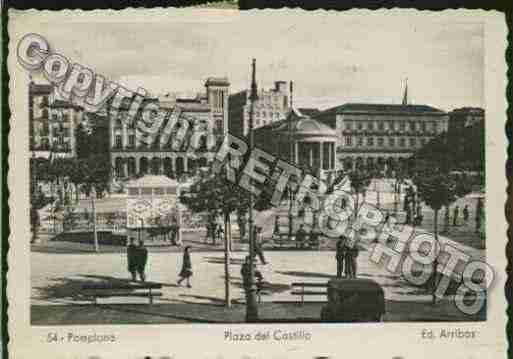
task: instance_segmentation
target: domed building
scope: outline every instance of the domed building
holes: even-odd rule
[[[256,147],[266,151],[287,162],[309,172],[314,175],[324,180],[337,170],[335,155],[337,136],[336,131],[331,127],[311,117],[310,114],[317,112],[311,109],[301,109],[293,108],[289,113],[286,119],[272,123],[254,130],[255,142]]]

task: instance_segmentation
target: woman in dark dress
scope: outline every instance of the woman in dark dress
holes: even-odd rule
[[[177,283],[179,286],[183,280],[186,279],[188,288],[191,288],[190,279],[191,278],[193,274],[192,269],[192,265],[189,251],[191,247],[190,246],[186,246],[184,250],[182,267],[180,272],[179,275],[180,278]]]

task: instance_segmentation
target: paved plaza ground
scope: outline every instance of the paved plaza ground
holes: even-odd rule
[[[230,289],[233,306],[229,309],[225,308],[223,243],[212,244],[205,241],[204,232],[195,232],[183,235],[183,245],[191,245],[193,268],[192,288],[178,287],[176,282],[182,259],[182,248],[162,241],[146,241],[150,253],[147,271],[149,281],[162,283],[162,297],[156,297],[154,305],[148,305],[145,298],[117,297],[99,300],[99,306],[93,306],[81,290],[82,285],[93,282],[127,282],[129,275],[126,269],[125,247],[100,245],[100,253],[93,253],[91,244],[51,241],[49,236],[40,236],[38,243],[31,247],[32,323],[37,325],[111,323],[127,324],[146,323],[209,322],[244,322],[245,305],[240,271],[242,262],[248,250],[247,243],[241,243],[236,235],[233,242],[230,265]],[[327,300],[326,296],[308,296],[304,305],[298,305],[299,298],[291,293],[292,282],[314,282],[325,283],[336,274],[335,239],[321,238],[320,250],[307,250],[281,249],[267,244],[266,256],[270,264],[258,266],[268,287],[259,304],[260,316],[263,321],[318,321],[321,309]],[[400,275],[391,273],[369,260],[372,243],[364,243],[358,259],[358,277],[373,279],[383,287],[386,301],[385,321],[433,321],[484,320],[484,311],[472,316],[464,315],[453,305],[452,293],[436,304],[431,304],[431,295],[426,289],[410,285]],[[457,201],[461,210],[467,202],[471,211],[469,222],[456,227],[450,226],[448,232],[440,235],[440,241],[458,248],[474,259],[485,259],[484,238],[474,232],[475,198],[469,197]],[[276,209],[257,213],[256,224],[263,227],[264,238],[271,238],[276,216],[287,217],[287,205]],[[98,203],[101,211],[110,211],[124,205],[124,199],[115,197]],[[424,206],[424,222],[417,231],[431,232],[433,228],[433,211]],[[380,208],[393,210],[393,194],[380,193]],[[377,203],[377,193],[371,190],[366,194],[366,201],[373,204]],[[398,221],[404,221],[404,213],[399,210]],[[85,209],[88,203],[82,200],[79,205]],[[443,229],[443,219],[440,213],[440,229]]]
[[[210,322],[242,322],[244,318],[244,295],[241,285],[240,266],[245,253],[233,253],[230,268],[230,289],[234,306],[231,310],[224,308],[224,255],[219,252],[192,252],[193,272],[192,288],[177,286],[176,281],[181,264],[181,254],[174,252],[150,252],[148,267],[148,281],[163,283],[163,296],[155,299],[155,304],[146,306],[144,298],[113,297],[99,300],[100,306],[94,306],[83,296],[82,285],[93,282],[125,282],[128,278],[125,256],[117,253],[87,254],[61,254],[31,253],[32,275],[32,324],[62,324],[113,323]],[[325,282],[334,277],[336,263],[333,251],[276,251],[266,253],[270,265],[258,265],[268,285],[268,294],[262,295],[262,320],[301,321],[313,321],[319,318],[321,308],[326,300],[325,296],[308,296],[306,305],[298,305],[299,298],[291,294],[291,282]],[[373,279],[384,288],[387,310],[386,321],[409,321],[480,320],[484,318],[484,313],[469,317],[459,312],[448,297],[435,305],[431,305],[431,296],[425,289],[412,286],[399,276],[389,273],[369,260],[369,251],[362,251],[359,257],[359,277]]]

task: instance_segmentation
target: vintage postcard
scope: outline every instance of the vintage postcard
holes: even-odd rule
[[[9,11],[9,166],[10,248],[8,253],[9,353],[13,358],[178,358],[425,358],[503,358],[506,351],[505,249],[507,224],[504,216],[506,141],[506,25],[502,13],[460,10],[437,12],[410,10],[349,11],[257,10],[171,8],[112,11]]]

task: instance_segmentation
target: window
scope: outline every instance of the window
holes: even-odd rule
[[[174,187],[167,187],[166,190],[166,194],[171,195],[177,194],[176,193],[176,188]]]
[[[63,136],[66,137],[70,137],[70,129],[66,127],[66,128],[63,129]]]
[[[438,124],[437,122],[433,122],[433,129],[434,133],[438,133],[439,129]]]
[[[42,112],[42,116],[44,119],[48,119],[48,111],[47,109],[43,109]]]
[[[378,146],[382,147],[384,144],[384,139],[383,137],[379,137],[377,141]]]
[[[150,187],[144,187],[142,188],[141,189],[141,194],[143,195],[147,195],[147,196],[152,194],[152,188]]]
[[[347,131],[351,131],[352,129],[352,123],[348,122],[345,123],[345,128]]]
[[[346,146],[352,146],[353,143],[352,138],[351,136],[347,136],[346,138],[345,136],[345,142]]]
[[[416,138],[410,138],[409,141],[409,146],[411,147],[415,147],[416,145]]]
[[[415,123],[416,122],[410,121],[409,122],[409,130],[411,131],[415,131],[416,128]]]
[[[52,120],[55,121],[59,120],[58,119],[58,116],[55,114],[52,115]]]
[[[390,121],[389,124],[389,129],[391,130],[395,130],[395,121]]]
[[[422,132],[426,132],[426,123],[424,122],[421,123],[421,128]]]
[[[388,143],[390,147],[394,147],[395,145],[395,138],[391,137],[388,139]]]
[[[425,146],[427,142],[426,138],[422,138],[421,141],[421,145],[424,146]]]
[[[129,135],[128,139],[128,143],[129,147],[135,147],[135,135],[131,134],[132,135]]]
[[[399,141],[399,146],[401,147],[405,147],[405,138],[400,138]]]
[[[436,134],[437,125],[436,127],[436,123],[437,122],[433,121],[431,123],[431,128],[432,132],[435,132]]]
[[[369,131],[373,131],[374,129],[374,123],[373,121],[369,121],[367,125],[367,127]]]
[[[363,137],[358,137],[358,141],[357,145],[359,146],[363,146]]]
[[[370,146],[374,146],[374,138],[372,137],[368,137],[367,140],[367,145]]]
[[[115,138],[115,148],[121,148],[122,146],[122,136],[120,135],[116,135]]]
[[[363,129],[363,125],[360,121],[357,126],[358,130],[362,131],[361,130]]]
[[[380,121],[378,124],[378,129],[381,131],[385,130],[384,129],[384,122]]]

